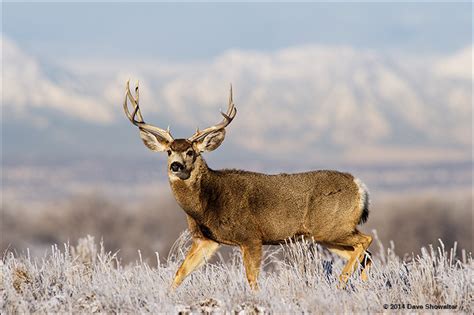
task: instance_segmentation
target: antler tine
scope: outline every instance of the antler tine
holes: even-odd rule
[[[129,98],[127,90],[128,92],[129,90],[129,79],[126,84],[126,92],[124,101],[123,105],[124,111],[129,120],[134,124],[135,124],[135,120],[134,118],[138,110],[138,106],[136,106],[135,99],[132,98],[131,101],[134,108],[133,112],[133,116],[132,114],[130,114],[128,107],[128,98]]]
[[[135,122],[143,122],[143,118],[140,111],[139,105],[139,101],[138,82],[137,85],[135,89],[136,97],[136,98],[133,97],[130,91],[129,82],[131,80],[127,80],[126,87],[126,94],[124,104],[124,109],[126,114],[130,121],[136,125]],[[127,98],[130,99],[131,102],[134,109],[133,111],[133,115],[131,115],[128,109],[128,105]],[[138,117],[139,120],[135,120],[135,116],[139,116]]]
[[[138,79],[136,85],[135,89],[135,93],[136,97],[135,98],[135,102],[137,105],[138,108],[139,100],[139,81]],[[137,114],[139,119],[143,122],[143,117],[140,110],[138,110]]]
[[[221,111],[221,115],[223,115],[228,121],[228,119],[232,120],[236,113],[235,111],[235,107],[233,101],[233,94],[232,85],[230,85],[230,91],[229,96],[227,113],[226,114]]]
[[[174,140],[168,129],[167,131],[166,131],[158,127],[151,125],[145,123],[139,107],[139,94],[138,81],[135,90],[136,97],[132,96],[129,85],[129,79],[126,84],[126,93],[124,103],[123,105],[125,113],[130,121],[136,126],[170,142]],[[133,107],[134,107],[133,114],[131,114],[128,108],[128,101],[129,99]],[[138,115],[138,120],[134,118]]]
[[[223,120],[220,124],[216,125],[218,126],[225,122],[225,123],[226,123],[224,127],[226,126],[232,121],[236,114],[236,110],[235,106],[233,102],[233,94],[232,85],[230,85],[230,90],[228,104],[227,112],[225,113],[224,114],[221,110],[221,114],[225,119],[225,121]]]
[[[224,118],[222,121],[215,125],[200,131],[197,129],[194,135],[187,139],[190,141],[195,141],[204,137],[210,133],[224,128],[230,124],[234,118],[236,114],[237,110],[233,102],[233,96],[232,85],[230,85],[230,92],[229,96],[227,112],[225,113],[221,111],[220,113]]]

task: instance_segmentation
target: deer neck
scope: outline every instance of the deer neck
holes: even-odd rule
[[[185,180],[176,179],[170,180],[170,185],[176,200],[186,213],[198,221],[202,217],[204,210],[200,201],[200,193],[202,188],[203,182],[209,177],[211,172],[202,156],[198,156],[194,164],[195,166],[189,178]]]

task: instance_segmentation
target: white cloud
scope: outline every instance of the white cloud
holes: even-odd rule
[[[474,55],[473,44],[463,49],[451,56],[446,57],[439,60],[435,66],[435,72],[438,76],[464,80],[472,80],[473,74],[472,62]]]
[[[82,95],[71,89],[61,85],[61,82],[55,82],[46,75],[39,62],[33,57],[24,52],[11,40],[3,36],[2,38],[3,64],[2,89],[3,101],[2,106],[7,106],[14,111],[27,115],[30,110],[36,108],[56,110],[66,115],[89,121],[104,123],[112,121],[113,117],[113,112],[104,106],[100,99],[92,96]]]

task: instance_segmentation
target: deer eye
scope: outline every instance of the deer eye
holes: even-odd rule
[[[170,151],[172,150],[167,150],[168,157],[169,156],[170,156],[172,152]]]
[[[191,150],[190,150],[186,152],[186,154],[188,157],[192,157],[194,154],[195,153]]]

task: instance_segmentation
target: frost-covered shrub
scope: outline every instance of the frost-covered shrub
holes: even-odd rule
[[[421,255],[402,259],[394,254],[393,246],[386,250],[379,244],[378,252],[373,255],[374,263],[367,282],[362,282],[356,274],[345,289],[339,289],[337,278],[345,263],[311,241],[289,242],[284,246],[267,249],[264,258],[264,269],[259,279],[260,291],[254,294],[247,285],[239,251],[235,250],[228,260],[221,259],[196,271],[173,293],[170,289],[171,280],[189,245],[189,233],[184,233],[176,243],[165,264],[161,263],[158,255],[156,264],[151,266],[139,258],[135,263],[123,266],[117,254],[108,253],[89,236],[79,240],[77,246],[64,245],[64,250],[52,245],[50,253],[41,259],[33,258],[27,254],[17,257],[8,252],[0,262],[0,313],[63,312],[123,312],[127,313],[148,312],[152,313],[163,312],[170,313],[233,312],[237,314],[323,312],[337,313],[346,312],[382,312],[385,308],[421,306],[426,310],[429,305],[456,305],[455,311],[472,312],[473,293],[471,280],[474,264],[470,253],[461,250],[461,257],[456,256],[456,246],[447,251],[441,241],[438,247],[423,248]]]

